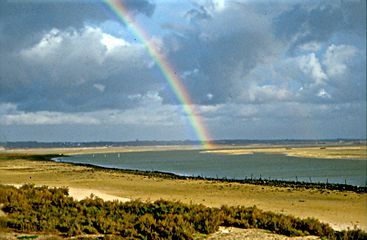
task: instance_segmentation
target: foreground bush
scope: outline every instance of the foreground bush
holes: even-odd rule
[[[144,203],[140,201],[133,201],[125,203],[106,201],[93,196],[81,201],[76,201],[68,195],[68,188],[60,188],[36,187],[32,185],[25,185],[18,189],[14,187],[0,185],[0,202],[2,209],[8,216],[0,218],[0,228],[25,232],[42,232],[59,234],[65,236],[73,236],[83,234],[102,234],[114,238],[121,237],[125,239],[191,239],[197,234],[208,234],[217,231],[220,226],[230,226],[244,228],[255,228],[266,229],[276,233],[292,236],[315,235],[329,239],[367,239],[366,233],[357,229],[348,231],[336,232],[328,225],[311,218],[301,219],[290,216],[261,211],[255,207],[233,207],[209,208],[202,205],[180,203],[161,200],[151,203]]]

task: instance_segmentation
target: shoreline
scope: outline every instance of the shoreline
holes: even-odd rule
[[[162,171],[158,171],[127,169],[113,167],[109,167],[86,163],[69,162],[60,160],[56,158],[47,159],[50,161],[57,162],[79,166],[89,167],[97,169],[106,170],[119,171],[123,173],[127,173],[140,175],[157,177],[169,179],[190,180],[203,180],[220,182],[225,183],[230,183],[251,184],[263,186],[268,186],[283,187],[312,189],[325,190],[348,191],[359,193],[367,193],[367,186],[358,186],[346,184],[336,183],[330,183],[310,182],[300,181],[282,180],[276,179],[254,178],[237,179],[227,178],[217,178],[201,176],[189,176],[181,175],[174,173]]]

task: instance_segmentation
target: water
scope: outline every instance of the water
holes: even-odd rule
[[[176,150],[172,151],[156,151],[138,152],[118,153],[78,155],[67,157],[58,158],[59,161],[91,164],[99,166],[112,168],[168,172],[186,176],[196,176],[235,179],[255,178],[284,180],[314,182],[345,183],[357,186],[366,186],[367,179],[366,178],[367,160],[335,159],[323,159],[291,157],[280,154],[276,154],[258,153],[246,155],[228,155],[204,153],[199,150]]]

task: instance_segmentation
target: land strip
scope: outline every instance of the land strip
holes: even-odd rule
[[[215,149],[203,151],[203,152],[208,153],[218,154],[237,155],[249,154],[260,153],[279,154],[283,154],[288,156],[299,157],[319,158],[332,159],[354,159],[367,160],[367,147],[364,145],[360,145],[358,146],[324,146],[302,147],[295,147],[291,146],[277,147],[279,146],[271,147],[249,147],[227,148]]]
[[[202,150],[203,153],[237,155],[259,153],[284,154],[285,155],[297,157],[322,158],[331,159],[354,159],[367,160],[367,145],[361,145],[340,146],[330,145],[310,146],[276,145],[247,145],[241,146],[217,145],[214,149]],[[0,150],[0,153],[7,154],[59,154],[70,155],[83,154],[129,152],[158,151],[183,150],[189,150],[200,149],[200,146],[139,146],[137,147],[96,147],[74,148],[40,148],[8,149]]]

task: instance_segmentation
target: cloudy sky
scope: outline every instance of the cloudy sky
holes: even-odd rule
[[[311,1],[283,0],[273,1],[237,0],[189,0],[185,1],[163,0],[122,0],[138,24],[142,26],[149,39],[175,69],[192,100],[209,133],[214,139],[355,138],[366,138],[366,0],[349,0]],[[187,116],[157,65],[148,53],[144,45],[133,33],[130,27],[121,22],[105,3],[97,1],[0,0],[0,141],[77,141],[180,140],[197,138]]]

